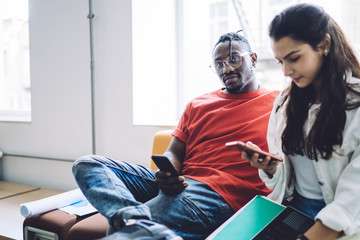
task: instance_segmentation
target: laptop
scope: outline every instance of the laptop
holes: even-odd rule
[[[307,216],[290,206],[287,206],[282,212],[267,225],[256,235],[251,239],[256,240],[294,240],[299,234],[304,233],[315,223],[314,219]]]

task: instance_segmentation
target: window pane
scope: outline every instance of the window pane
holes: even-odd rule
[[[220,35],[229,32],[235,32],[242,29],[245,36],[249,41],[253,51],[257,53],[258,61],[256,68],[256,78],[265,88],[283,90],[290,81],[283,75],[280,67],[273,56],[268,35],[268,26],[275,15],[288,6],[301,2],[307,2],[317,4],[323,7],[341,26],[353,47],[358,51],[360,47],[360,18],[358,12],[360,12],[360,0],[312,0],[307,1],[291,0],[201,0],[197,1],[191,0],[161,0],[151,1],[153,7],[146,5],[147,0],[134,0],[132,4],[139,2],[143,4],[133,6],[143,11],[132,12],[137,19],[134,24],[134,115],[139,116],[146,123],[156,122],[161,125],[167,123],[166,119],[177,122],[185,106],[191,99],[204,93],[218,89],[222,86],[219,79],[208,67],[212,60],[212,50]],[[157,96],[147,97],[141,92],[146,90]],[[152,114],[149,122],[149,108],[161,117]],[[141,34],[149,36],[145,44]],[[157,72],[149,70],[152,69],[161,69]],[[139,111],[146,114],[140,115],[136,113]],[[167,74],[163,80],[161,74]],[[147,78],[140,76],[146,74]],[[144,62],[147,68],[144,70]],[[157,22],[152,22],[155,18]],[[154,49],[158,50],[155,54]],[[149,56],[151,60],[147,60]]]
[[[14,120],[18,121],[25,120],[25,121],[29,120],[31,107],[30,94],[30,75],[29,52],[29,38],[28,15],[28,0],[0,0],[0,120]]]
[[[133,16],[133,112],[133,122],[138,125],[149,124],[155,125],[160,124],[175,124],[177,119],[176,110],[176,80],[175,37],[176,33],[175,28],[175,17],[174,2],[167,0],[132,0]]]

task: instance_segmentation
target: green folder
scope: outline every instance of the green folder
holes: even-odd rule
[[[251,200],[251,201],[238,211],[229,219],[223,224],[213,233],[205,240],[250,240],[259,232],[271,221],[282,212],[286,207],[273,201],[263,196],[258,195]]]

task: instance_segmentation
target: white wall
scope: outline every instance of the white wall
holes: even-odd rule
[[[71,161],[63,161],[6,156],[0,161],[1,177],[4,180],[48,188],[67,190],[77,187],[71,173],[72,160],[82,155],[90,154],[92,150],[91,131],[91,94],[90,71],[90,55],[88,9],[88,1],[58,0],[30,0],[29,4],[30,10],[30,47],[31,69],[32,123],[0,123],[0,148],[4,153],[66,159]],[[132,47],[131,0],[94,0],[93,5],[94,19],[95,93],[96,153],[118,159],[149,166],[153,135],[158,131],[169,127],[136,126],[132,125]]]

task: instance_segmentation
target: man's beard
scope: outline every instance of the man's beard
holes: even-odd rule
[[[231,89],[226,87],[226,84],[225,87],[228,93],[235,94],[242,93],[243,90],[245,86],[244,82],[243,82],[237,87],[231,88]],[[252,67],[249,75],[246,81],[247,81],[253,77],[254,76],[254,72]],[[238,75],[239,78],[243,77],[243,76],[237,73],[235,74]]]
[[[226,88],[227,92],[233,94],[241,93],[243,89],[245,86],[243,83],[239,86],[234,88]]]

